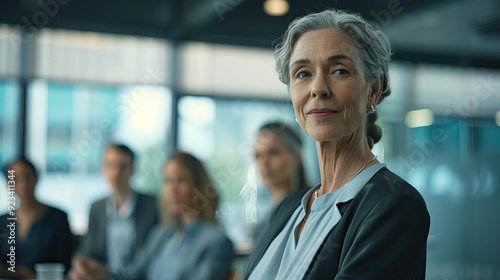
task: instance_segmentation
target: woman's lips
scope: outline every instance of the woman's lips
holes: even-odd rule
[[[268,171],[261,171],[261,176],[265,179],[269,179],[267,178],[271,177],[271,173]]]
[[[310,111],[309,110],[308,115],[310,115],[316,117],[324,117],[332,115],[338,112],[330,109],[314,109]]]
[[[179,203],[178,204],[178,199],[171,198],[169,201],[170,204],[174,205],[178,205]]]

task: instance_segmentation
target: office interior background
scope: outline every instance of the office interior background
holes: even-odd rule
[[[209,170],[221,194],[220,220],[239,250],[244,254],[251,246],[250,228],[265,211],[269,198],[253,163],[253,141],[260,125],[271,120],[285,121],[298,129],[285,86],[279,82],[274,70],[273,47],[288,25],[297,16],[331,7],[351,10],[380,25],[391,41],[394,53],[390,68],[392,94],[380,105],[378,123],[383,129],[383,139],[373,149],[382,162],[417,188],[426,200],[431,216],[431,226],[428,244],[427,279],[500,279],[500,139],[500,2],[496,0],[419,1],[403,0],[363,1],[321,0],[189,0],[106,1],[88,0],[3,0],[0,4],[0,160],[2,164],[22,154],[33,160],[41,174],[36,192],[40,200],[67,211],[74,234],[85,235],[90,204],[109,191],[100,171],[103,148],[110,141],[122,142],[130,146],[138,155],[133,185],[138,191],[157,195],[162,189],[162,167],[168,155],[176,149],[187,151],[201,159]],[[314,142],[304,135],[304,154],[309,183],[317,183],[319,178]],[[1,210],[6,210],[6,186],[0,189]]]

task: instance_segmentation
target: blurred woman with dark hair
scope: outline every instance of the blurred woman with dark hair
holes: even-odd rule
[[[293,194],[301,196],[305,193],[308,186],[306,179],[301,155],[303,143],[301,138],[293,128],[282,122],[276,121],[267,123],[260,127],[254,146],[255,163],[265,185],[271,193],[271,198],[272,206],[271,210],[257,227],[255,235],[256,242],[258,242],[267,228],[269,220],[275,209],[284,199]]]
[[[9,198],[11,188],[17,197],[15,210],[0,216],[0,277],[22,279],[35,277],[34,265],[38,263],[62,263],[69,270],[73,245],[73,236],[70,230],[67,214],[59,209],[43,204],[35,198],[35,187],[38,180],[38,175],[35,167],[28,159],[20,158],[6,164],[4,171],[9,189]],[[6,265],[10,259],[11,246],[15,246],[15,273]],[[15,227],[9,227],[13,222]],[[9,239],[12,235],[15,239]],[[8,206],[13,206],[10,202]]]
[[[271,191],[273,204],[278,204],[281,200],[294,191],[308,187],[303,167],[301,154],[302,148],[302,139],[291,127],[284,123],[280,122],[271,122],[264,125],[259,129],[259,133],[254,146],[254,151],[256,163],[260,174],[267,188]]]

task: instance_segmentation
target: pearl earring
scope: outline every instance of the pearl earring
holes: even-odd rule
[[[368,110],[367,114],[372,114],[376,112],[376,108],[372,105],[370,103],[370,107],[371,107],[369,111]]]

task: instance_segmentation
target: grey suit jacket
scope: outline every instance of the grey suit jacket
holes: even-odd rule
[[[181,274],[180,280],[227,280],[232,271],[232,263],[235,257],[232,243],[218,226],[212,223],[202,222],[199,229],[192,238],[193,244],[191,244],[189,253],[182,263]],[[121,271],[112,273],[112,278],[118,280],[141,280],[145,279],[150,263],[165,243],[165,240],[170,238],[175,234],[175,228],[163,225],[159,225],[153,228],[146,244],[137,254],[132,265]]]
[[[93,203],[91,207],[89,219],[89,226],[88,231],[82,241],[81,252],[84,256],[95,259],[103,263],[107,263],[106,234],[106,202],[108,198],[103,198]],[[156,198],[151,196],[137,193],[137,203],[135,207],[134,213],[135,229],[136,233],[135,252],[144,244],[151,229],[159,220],[159,215]]]

